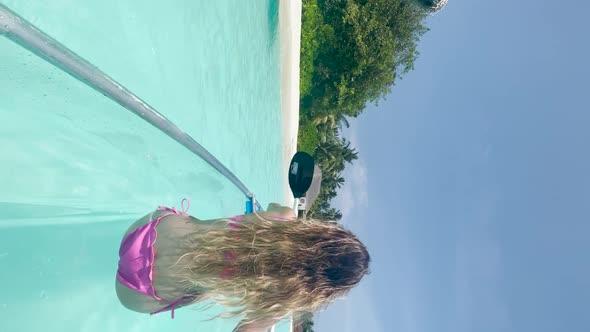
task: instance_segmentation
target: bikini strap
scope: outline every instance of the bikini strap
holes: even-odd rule
[[[168,216],[175,214],[177,215],[188,216],[188,211],[190,207],[190,199],[184,198],[181,202],[181,208],[182,212],[180,212],[174,207],[159,206],[157,210],[163,211],[167,211],[169,213],[164,213],[156,219],[151,221],[156,225],[163,219]],[[166,311],[171,310],[171,316],[174,320],[174,313],[176,306],[184,300],[192,297],[188,296],[183,296],[171,302],[164,307],[149,314],[152,315],[157,314]],[[154,287],[153,297],[158,300],[163,301],[167,301],[159,297],[156,292]],[[186,207],[184,206],[186,201]],[[152,262],[154,259],[152,257]]]
[[[175,315],[174,314],[176,306],[182,302],[183,300],[191,298],[191,296],[183,296],[168,304],[168,305],[156,311],[150,313],[150,315],[154,315],[160,313],[170,310],[171,312],[171,319],[174,319]]]
[[[190,208],[190,200],[186,198],[183,198],[181,202],[181,206],[182,212],[180,212],[174,207],[159,206],[157,210],[166,211],[171,212],[175,214],[184,216],[188,216],[188,213],[187,213]],[[187,206],[185,207],[185,201]]]

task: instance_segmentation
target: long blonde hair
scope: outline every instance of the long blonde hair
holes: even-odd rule
[[[337,224],[311,220],[269,221],[251,213],[238,222],[226,219],[221,221],[230,227],[212,227],[210,230],[191,235],[195,243],[195,251],[185,255],[187,270],[191,272],[186,278],[192,286],[204,290],[206,296],[214,299],[216,303],[233,309],[225,315],[232,316],[245,314],[247,322],[256,322],[271,319],[279,319],[297,312],[314,312],[324,307],[356,286],[364,275],[368,273],[369,257],[368,251],[355,235]],[[232,275],[226,278],[222,275],[230,269]]]

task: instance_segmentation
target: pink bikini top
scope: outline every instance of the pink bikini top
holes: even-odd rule
[[[172,207],[172,208],[161,206],[156,210],[167,211],[155,219],[137,228],[126,236],[124,238],[121,244],[119,252],[120,259],[118,264],[117,279],[120,283],[137,292],[167,303],[163,308],[151,313],[154,314],[170,310],[173,319],[175,307],[181,304],[187,304],[194,299],[194,296],[187,295],[171,301],[158,296],[153,283],[153,270],[155,258],[155,250],[154,245],[157,238],[157,225],[165,218],[172,215],[188,216],[187,212],[190,207],[190,201],[186,198],[181,201],[181,212]],[[236,269],[230,262],[236,258],[235,252],[227,251],[224,255],[228,263],[221,274],[221,278],[229,278],[235,273]],[[243,220],[244,215],[240,215],[228,218],[233,222],[229,224],[230,229],[235,228],[237,223]],[[275,217],[274,220],[289,220],[289,218]],[[185,210],[185,201],[187,205]]]
[[[164,218],[173,215],[189,216],[186,212],[190,207],[190,201],[186,198],[181,201],[182,213],[174,208],[159,206],[158,211],[168,211],[157,218],[137,228],[126,236],[122,241],[119,252],[120,259],[118,265],[117,280],[127,287],[139,293],[153,297],[157,300],[166,302],[169,304],[161,309],[150,314],[154,314],[170,310],[173,319],[174,317],[174,310],[176,306],[192,299],[192,296],[184,296],[175,300],[171,301],[162,298],[158,296],[153,284],[153,269],[155,257],[155,253],[154,244],[157,238],[157,226]],[[184,206],[185,201],[187,205],[186,210]]]

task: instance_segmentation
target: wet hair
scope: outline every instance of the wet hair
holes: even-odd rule
[[[241,222],[222,220],[229,227],[214,227],[209,231],[191,234],[195,250],[182,258],[187,269],[186,279],[190,287],[202,289],[204,294],[230,309],[224,316],[245,315],[247,323],[279,318],[298,312],[316,312],[349,292],[369,271],[370,256],[365,246],[355,235],[338,224],[312,220],[268,221],[256,215],[246,215]],[[223,276],[226,271],[232,271],[230,276]]]

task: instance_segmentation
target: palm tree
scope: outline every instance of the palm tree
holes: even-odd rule
[[[344,138],[342,138],[335,142],[331,142],[321,143],[316,149],[314,157],[321,168],[323,173],[328,174],[337,174],[343,171],[345,162],[350,163],[358,158],[358,153],[355,148],[350,147],[351,143]]]
[[[342,216],[342,213],[334,208],[330,208],[326,210],[319,211],[315,214],[320,217],[320,219],[336,221],[341,220]]]
[[[345,179],[339,174],[335,174],[337,175],[331,176],[331,175],[322,179],[322,184],[325,184],[326,187],[337,188],[341,188],[344,183],[345,183]]]
[[[314,115],[314,119],[312,121],[313,124],[317,126],[322,125],[326,125],[330,127],[340,127],[344,124],[348,129],[349,125],[349,122],[343,114],[337,112],[331,113],[326,112],[318,115]]]
[[[326,195],[327,199],[330,200],[334,199],[337,195],[337,192],[334,190],[330,190]]]
[[[339,131],[339,127],[337,126],[331,126],[327,124],[321,124],[316,126],[317,129],[320,143],[325,143],[332,142],[338,140]]]
[[[302,328],[302,332],[313,332],[313,326],[314,324],[313,319],[313,315],[309,313],[305,313],[301,318],[302,322],[301,321]]]
[[[347,138],[342,138],[341,140],[342,148],[342,152],[343,150],[342,156],[343,160],[349,163],[352,163],[352,161],[358,159],[358,150],[357,152],[355,148],[350,148],[351,142],[346,139]]]

